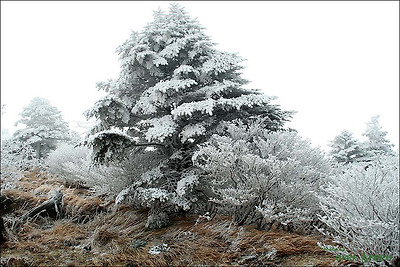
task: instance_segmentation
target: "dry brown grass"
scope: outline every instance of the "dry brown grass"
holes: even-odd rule
[[[317,246],[318,236],[305,236],[276,231],[261,231],[252,226],[237,226],[227,217],[217,217],[213,220],[196,223],[197,216],[192,216],[172,218],[170,226],[162,229],[149,231],[145,231],[146,210],[133,210],[128,207],[122,207],[112,210],[105,210],[102,200],[92,196],[85,189],[63,188],[64,200],[64,218],[57,220],[39,217],[26,222],[10,240],[1,246],[2,254],[2,264],[6,266],[30,265],[39,266],[184,266],[205,265],[220,266],[267,265],[300,266],[312,265],[321,266],[331,266],[336,264],[334,257]],[[42,173],[30,173],[20,181],[18,189],[8,191],[8,195],[19,199],[20,203],[30,203],[19,209],[19,214],[44,200],[46,195],[53,189],[61,186],[61,182],[51,177],[47,181]],[[170,250],[156,255],[149,254],[149,249],[159,244],[168,244]],[[133,240],[142,240],[146,242],[142,247],[132,247]],[[77,217],[86,219],[77,221]]]
[[[38,197],[32,194],[32,192],[27,192],[16,189],[5,189],[7,190],[2,190],[2,194],[12,201],[12,209],[18,209],[22,207],[25,208],[31,208],[46,200],[48,198],[44,197]]]
[[[82,220],[88,219],[95,214],[99,213],[105,209],[102,207],[103,201],[97,197],[85,196],[80,196],[75,194],[76,189],[68,189],[70,188],[62,190],[64,197],[64,211],[67,216],[80,218]]]

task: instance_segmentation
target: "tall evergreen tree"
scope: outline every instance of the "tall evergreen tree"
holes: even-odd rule
[[[365,154],[359,141],[354,138],[352,133],[344,129],[339,135],[334,138],[330,145],[331,147],[330,156],[336,161],[340,163],[348,164],[349,163],[358,162],[364,160]]]
[[[69,140],[69,131],[68,124],[63,119],[60,111],[56,107],[52,106],[47,99],[37,97],[32,99],[29,105],[23,109],[23,110],[20,114],[22,118],[16,122],[16,126],[20,123],[24,124],[25,128],[16,131],[13,136],[15,138],[30,145],[35,150],[37,159],[45,158],[50,151],[55,149],[58,141],[63,140]]]
[[[242,60],[235,54],[218,51],[205,33],[203,27],[188,15],[180,5],[172,4],[167,14],[161,10],[154,12],[154,21],[150,22],[142,31],[133,33],[117,50],[121,63],[121,72],[117,79],[99,83],[98,88],[109,93],[106,97],[98,101],[92,109],[87,112],[87,117],[96,117],[100,123],[93,129],[87,143],[94,149],[94,160],[98,162],[124,158],[134,150],[137,156],[146,152],[143,148],[150,146],[155,147],[164,157],[157,166],[153,166],[136,181],[128,191],[135,195],[151,208],[151,214],[158,213],[161,205],[187,207],[187,201],[182,192],[187,192],[179,186],[198,184],[198,178],[193,171],[192,155],[198,144],[202,143],[219,130],[220,122],[241,118],[244,122],[263,118],[265,128],[272,131],[279,130],[290,117],[292,112],[282,111],[278,106],[270,103],[275,98],[264,95],[257,90],[249,90],[242,87],[248,82],[242,78],[240,71],[243,67],[239,64]]]
[[[393,147],[394,145],[390,143],[390,141],[386,139],[387,131],[383,131],[378,121],[380,116],[376,114],[376,116],[371,117],[370,121],[366,123],[366,129],[363,134],[369,139],[364,143],[364,145],[369,157],[373,157],[380,154],[394,155]]]

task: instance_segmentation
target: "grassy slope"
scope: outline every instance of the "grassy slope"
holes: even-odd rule
[[[13,233],[9,230],[9,240],[1,246],[1,265],[16,266],[26,265],[59,266],[100,266],[104,265],[121,266],[172,265],[176,266],[189,265],[249,265],[318,266],[333,266],[338,264],[333,255],[324,251],[317,246],[316,242],[322,239],[318,236],[303,236],[284,232],[260,231],[251,226],[238,226],[233,224],[229,218],[218,217],[211,221],[197,221],[198,216],[171,218],[171,226],[162,229],[150,231],[143,230],[147,212],[132,210],[128,207],[119,207],[118,210],[112,208],[106,209],[102,199],[91,196],[88,190],[63,187],[62,191],[64,195],[64,215],[62,219],[53,219],[39,216],[25,223],[17,233]],[[48,193],[60,187],[62,182],[49,175],[38,172],[31,172],[25,174],[15,189],[1,192],[16,203],[14,211],[4,216],[6,227],[10,228],[13,221],[31,208],[47,199]],[[154,255],[147,253],[152,246],[167,243],[170,250]],[[138,249],[131,246],[137,240],[143,240],[147,243]]]

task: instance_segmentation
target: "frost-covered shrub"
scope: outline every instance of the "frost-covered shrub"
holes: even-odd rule
[[[31,146],[17,139],[11,139],[2,141],[1,148],[1,189],[10,188],[15,187],[15,183],[21,178],[22,172],[34,167],[40,167],[40,162],[35,159],[35,152]]]
[[[67,182],[72,184],[79,183],[85,181],[85,176],[89,169],[90,158],[88,161],[88,149],[85,147],[75,147],[71,144],[61,143],[55,151],[51,152],[45,162],[48,166],[52,173],[63,179]]]
[[[337,242],[343,245],[353,253],[361,257],[363,253],[374,255],[386,255],[399,256],[399,160],[398,156],[386,156],[382,155],[373,162],[369,162],[367,167],[361,163],[354,163],[344,166],[343,169],[331,178],[330,182],[324,189],[325,194],[320,197],[321,207],[325,214],[319,218],[334,231],[325,233],[331,236]]]
[[[124,178],[119,176],[120,170],[118,167],[112,166],[107,167],[105,166],[93,166],[91,163],[91,154],[89,148],[82,146],[76,146],[66,143],[61,143],[55,151],[51,152],[45,162],[50,172],[63,179],[67,184],[75,186],[83,185],[92,187],[95,193],[99,195],[105,195],[114,196],[129,184]]]
[[[226,212],[234,215],[237,222],[242,223],[253,219],[261,214],[266,221],[284,224],[290,224],[294,227],[299,224],[316,219],[316,214],[319,210],[314,192],[318,191],[322,180],[328,175],[330,168],[321,151],[310,146],[309,142],[302,139],[294,132],[279,132],[269,133],[257,124],[252,124],[248,127],[238,122],[238,125],[227,124],[227,136],[214,135],[208,143],[202,146],[193,157],[196,166],[202,169],[210,181],[212,189],[216,196],[214,201],[220,204]]]

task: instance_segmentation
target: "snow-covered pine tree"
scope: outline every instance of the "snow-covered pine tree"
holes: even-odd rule
[[[196,20],[191,18],[181,6],[172,3],[168,13],[159,10],[154,13],[154,19],[141,32],[133,32],[129,39],[117,49],[121,63],[121,71],[117,79],[99,83],[98,88],[109,93],[106,97],[98,101],[92,109],[87,112],[87,118],[95,117],[100,123],[92,129],[92,134],[86,142],[93,148],[95,161],[100,163],[116,159],[124,159],[132,150],[138,156],[146,152],[145,148],[151,146],[164,156],[156,166],[151,166],[148,172],[143,173],[131,187],[121,193],[118,200],[130,194],[134,195],[136,200],[151,208],[150,214],[164,214],[159,211],[168,206],[187,210],[198,198],[192,195],[188,196],[191,188],[199,183],[191,159],[197,145],[204,142],[216,131],[221,121],[263,119],[265,128],[272,131],[280,129],[291,116],[291,112],[283,111],[278,106],[270,103],[275,98],[264,95],[257,90],[249,90],[242,87],[248,82],[242,78],[240,71],[243,67],[238,64],[242,61],[236,54],[218,51],[205,33],[203,28]],[[150,215],[147,227],[161,227],[160,218],[153,220]]]
[[[333,159],[337,162],[346,164],[356,162],[362,161],[365,157],[365,153],[363,150],[359,141],[354,138],[352,133],[344,129],[339,135],[335,137],[333,141],[332,140],[330,144],[331,148],[330,154]]]
[[[23,108],[23,110],[20,114],[22,118],[16,122],[16,126],[20,123],[24,124],[26,127],[18,130],[14,133],[13,137],[31,146],[35,150],[37,159],[45,158],[50,151],[55,149],[58,141],[64,141],[69,140],[69,128],[67,123],[63,120],[61,112],[56,107],[52,106],[48,100],[40,97],[33,98],[28,106]]]
[[[369,158],[377,156],[382,154],[393,155],[395,154],[392,148],[394,145],[390,143],[390,141],[386,139],[387,132],[382,130],[382,128],[379,123],[379,115],[371,117],[370,121],[366,124],[367,126],[363,136],[365,136],[369,139],[364,143],[364,146]]]

